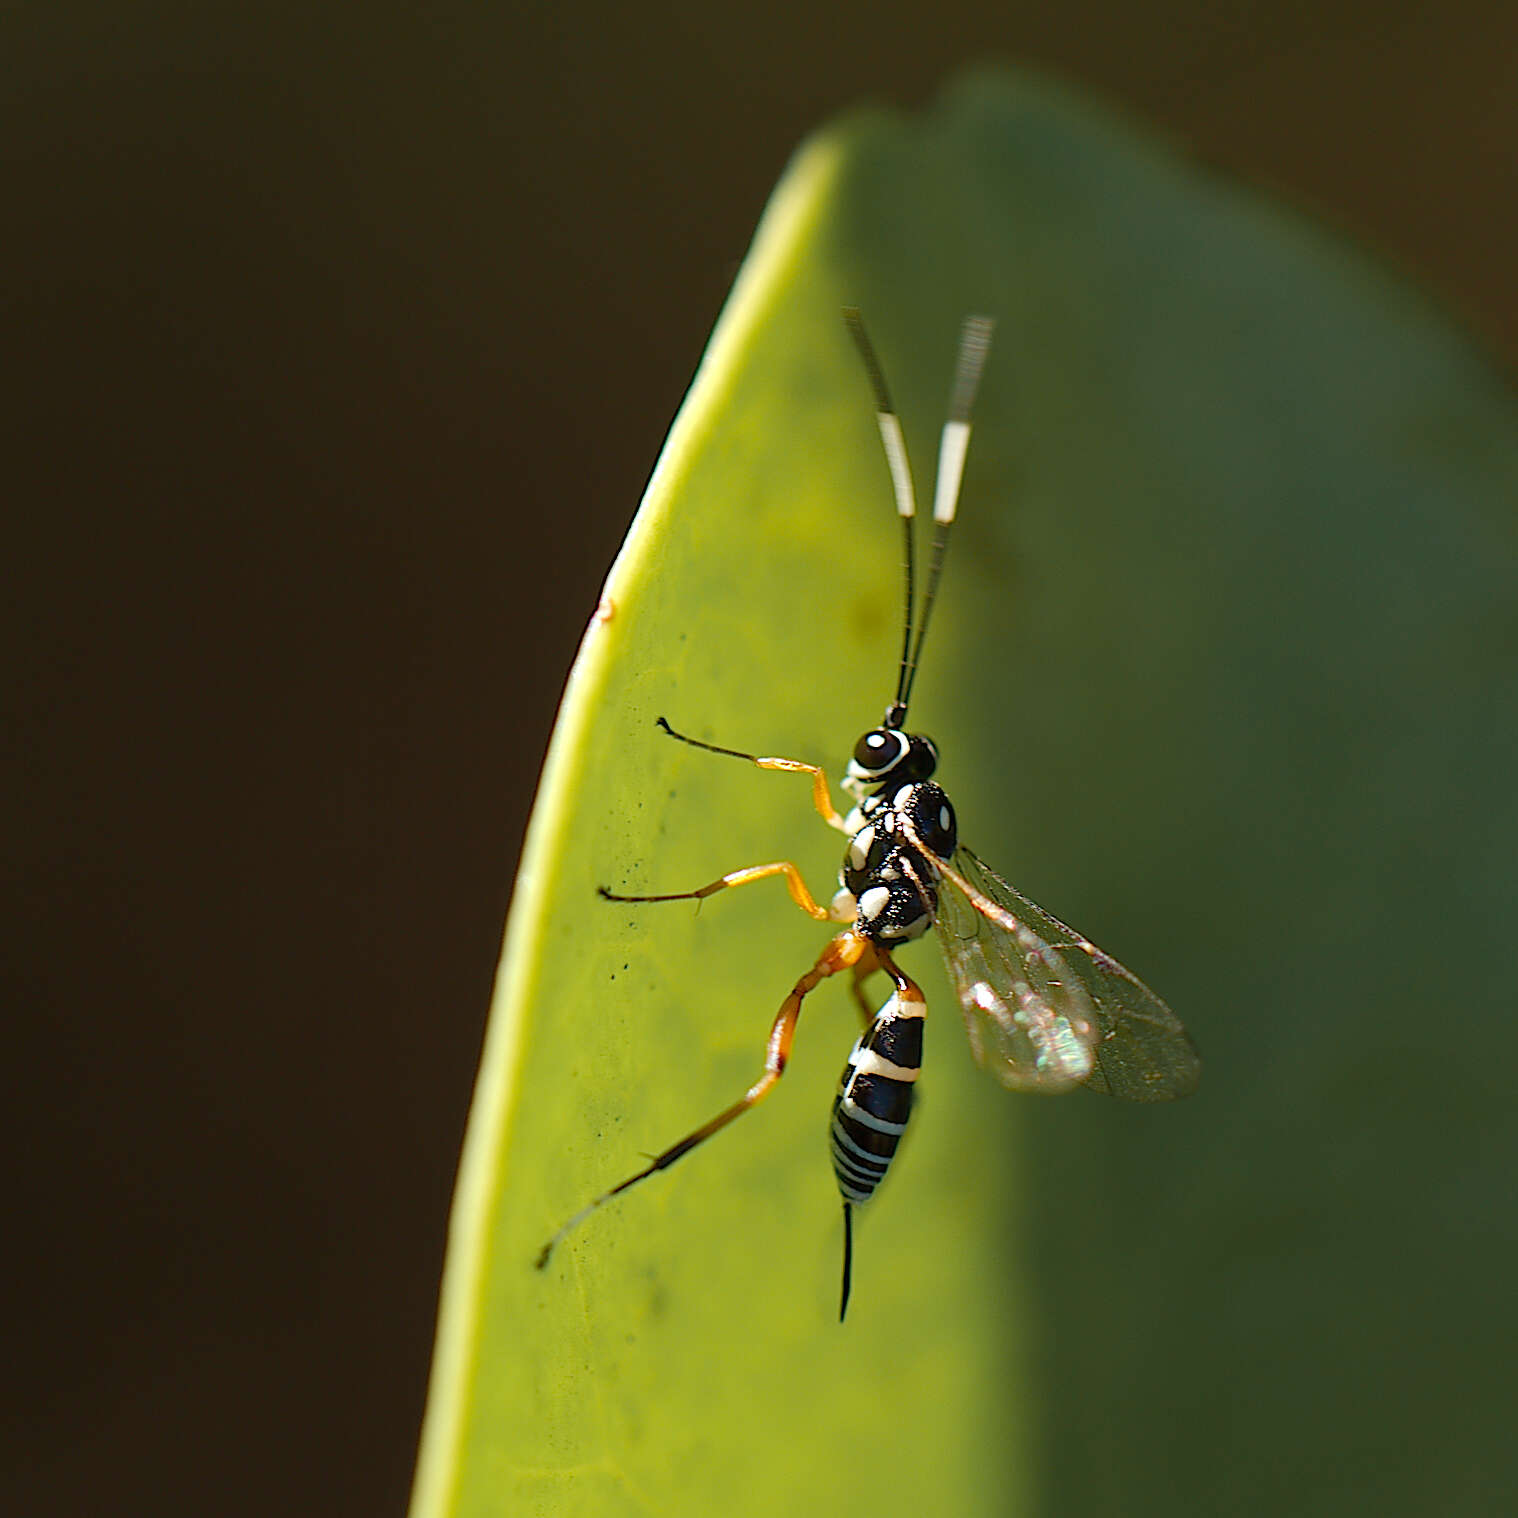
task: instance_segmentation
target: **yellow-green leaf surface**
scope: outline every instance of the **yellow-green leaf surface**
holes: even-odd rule
[[[415,1515],[1497,1512],[1511,1495],[1515,1249],[1512,952],[1518,839],[1518,414],[1505,387],[1434,310],[1357,253],[1066,94],[1018,76],[977,76],[921,117],[856,116],[805,147],[776,194],[592,622],[568,689],[521,871],[455,1210]],[[654,718],[724,745],[841,765],[891,697],[899,622],[898,536],[867,390],[837,312],[861,304],[893,384],[921,485],[930,475],[960,317],[985,311],[998,319],[945,584],[912,715],[940,743],[964,838],[1020,886],[1132,965],[1186,1018],[1207,1060],[1201,1094],[1171,1108],[1009,1096],[974,1068],[929,940],[902,952],[931,998],[922,1104],[892,1176],[860,1221],[850,1321],[836,1323],[841,1214],[825,1151],[828,1102],[857,1024],[845,987],[828,982],[807,1003],[786,1081],[733,1129],[595,1215],[537,1272],[532,1256],[568,1213],[740,1094],[759,1071],[770,1018],[827,937],[771,881],[692,907],[607,905],[595,886],[687,890],[739,865],[791,857],[826,894],[841,846],[810,810],[805,783],[671,743]]]

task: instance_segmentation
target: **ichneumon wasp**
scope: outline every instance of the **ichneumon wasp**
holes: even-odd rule
[[[879,725],[858,739],[841,786],[856,803],[846,817],[834,809],[825,771],[804,761],[749,754],[687,737],[659,718],[663,732],[683,743],[773,770],[810,775],[814,806],[825,822],[848,837],[838,892],[825,907],[812,896],[797,866],[787,860],[737,869],[693,891],[631,897],[599,889],[608,901],[642,903],[703,899],[725,889],[780,875],[802,911],[842,927],[786,997],[771,1027],[763,1073],[741,1098],[571,1216],[542,1248],[536,1263],[542,1269],[558,1241],[603,1204],[688,1153],[769,1094],[785,1070],[803,1000],[822,980],[847,970],[866,1027],[849,1056],[832,1109],[831,1152],[843,1204],[844,1246],[840,1320],[846,1311],[852,1274],[852,1209],[868,1201],[883,1178],[907,1125],[922,1058],[923,992],[895,963],[894,948],[935,928],[976,1061],[1011,1089],[1053,1092],[1079,1086],[1135,1102],[1170,1100],[1195,1090],[1201,1065],[1185,1029],[1163,1001],[1113,958],[1023,896],[959,842],[954,808],[933,777],[940,756],[931,738],[905,730],[908,707],[956,510],[971,428],[971,408],[989,350],[992,320],[973,316],[964,322],[935,485],[930,564],[919,610],[914,594],[915,497],[903,434],[879,363],[857,309],[844,314],[870,382],[904,538],[905,618],[896,694]],[[863,994],[864,979],[879,970],[892,980],[894,992],[873,1014]]]

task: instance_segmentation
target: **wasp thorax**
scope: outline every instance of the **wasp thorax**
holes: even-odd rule
[[[953,807],[946,794],[936,785],[914,785],[898,797],[896,805],[905,816],[914,840],[940,859],[951,859],[957,846],[957,824]]]

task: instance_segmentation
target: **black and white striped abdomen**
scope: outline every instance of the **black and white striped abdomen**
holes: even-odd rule
[[[856,1044],[843,1073],[833,1107],[830,1138],[833,1167],[845,1203],[861,1204],[869,1199],[887,1171],[910,1116],[914,1085],[920,1072],[925,1005],[914,987],[894,993]]]

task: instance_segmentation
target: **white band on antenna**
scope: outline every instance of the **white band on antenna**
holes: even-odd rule
[[[936,483],[933,515],[935,523],[950,524],[955,517],[971,429],[968,421],[948,421],[943,428]]]
[[[915,499],[904,439],[899,420],[893,412],[877,411],[877,419],[893,482],[898,513],[901,517],[909,519],[915,517]]]

